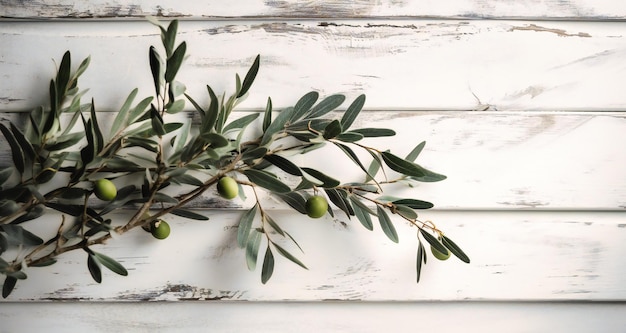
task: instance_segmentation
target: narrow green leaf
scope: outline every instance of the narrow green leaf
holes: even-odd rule
[[[188,174],[185,174],[177,176],[172,180],[179,183],[186,184],[194,186],[202,186],[203,182],[197,178]]]
[[[273,254],[272,253],[269,244],[266,250],[262,267],[261,278],[262,283],[265,284],[268,282],[272,275],[273,274],[274,264],[275,263]]]
[[[50,102],[50,107],[51,109],[47,117],[43,128],[42,133],[43,134],[50,132],[56,123],[58,124],[58,113],[59,103],[57,95],[57,87],[55,81],[51,79],[49,88]]]
[[[268,98],[264,114],[262,129],[263,129],[264,133],[270,125],[272,120],[272,101],[270,97],[268,97]]]
[[[369,182],[369,181],[374,179],[381,167],[382,163],[382,162],[379,156],[375,153],[367,149],[368,153],[372,156],[372,161],[369,166],[367,170],[365,181],[365,182]]]
[[[425,250],[423,245],[419,239],[419,236],[418,238],[418,247],[416,261],[416,283],[419,283],[423,264],[426,264],[426,259]]]
[[[303,268],[308,270],[308,268],[298,259],[286,250],[275,243],[272,243],[278,252],[280,254],[284,257]]]
[[[128,125],[128,121],[130,108],[138,92],[138,88],[134,88],[131,92],[126,99],[113,121],[110,131],[110,137],[115,136],[120,130]]]
[[[414,199],[399,199],[401,200],[396,200],[392,202],[397,205],[402,205],[415,209],[429,209],[433,207],[434,206],[432,203],[425,201]]]
[[[300,119],[305,116],[318,99],[319,97],[319,93],[315,91],[311,91],[300,98],[296,103],[294,107],[294,112],[290,118],[290,122],[294,122]]]
[[[128,274],[127,270],[118,262],[112,258],[109,257],[101,253],[93,252],[95,257],[97,261],[110,270],[115,273],[123,276],[127,276]]]
[[[382,158],[386,165],[393,170],[407,176],[422,177],[426,175],[424,171],[425,169],[418,165],[412,162],[403,159],[391,153],[387,152],[382,152],[381,154]]]
[[[3,286],[2,293],[2,298],[6,298],[10,295],[14,288],[17,282],[17,278],[11,276],[7,276],[5,279]]]
[[[158,136],[162,136],[166,134],[166,131],[165,131],[163,119],[157,110],[152,105],[151,110],[151,121],[152,129]]]
[[[323,116],[332,111],[341,105],[345,100],[345,96],[340,94],[336,94],[327,97],[310,110],[310,112],[304,116],[308,119],[315,118],[319,118]]]
[[[347,130],[352,125],[354,121],[358,116],[364,105],[366,97],[362,94],[355,99],[348,108],[342,117],[341,122],[341,126],[343,130]]]
[[[256,215],[258,207],[258,202],[250,209],[243,214],[239,222],[237,234],[237,243],[240,248],[245,248],[248,240],[252,224]]]
[[[172,55],[167,59],[165,77],[165,82],[171,83],[174,79],[183,62],[186,51],[186,42],[182,42],[176,49]]]
[[[2,187],[1,185],[3,185],[11,176],[13,172],[14,171],[10,168],[2,168],[4,169],[0,170],[0,188]]]
[[[169,114],[174,114],[178,113],[184,109],[185,105],[185,100],[183,99],[179,99],[175,101],[167,106],[166,111]]]
[[[34,264],[30,264],[29,267],[43,267],[50,266],[56,263],[58,261],[55,259],[50,259]]]
[[[175,209],[171,211],[172,214],[186,218],[195,220],[199,220],[204,221],[209,220],[209,218],[203,215],[196,213],[195,212],[183,209]]]
[[[225,137],[219,134],[215,133],[201,133],[200,137],[204,143],[209,145],[213,148],[219,148],[223,147],[228,146],[229,142],[229,140]]]
[[[75,145],[81,141],[85,137],[85,133],[81,132],[77,132],[75,133],[71,133],[57,138],[56,141],[49,144],[46,144],[45,148],[50,151],[58,151],[66,149]]]
[[[9,129],[5,127],[5,125],[0,123],[0,129],[8,142],[11,149],[12,157],[15,168],[17,169],[19,173],[24,173],[25,166],[24,163],[24,156],[21,148],[19,144],[13,134]]]
[[[126,143],[123,147],[141,147],[149,151],[157,153],[158,149],[158,143],[153,140],[145,138],[139,137],[127,137],[126,139]]]
[[[396,213],[408,219],[413,220],[417,218],[418,216],[416,212],[411,208],[403,205],[395,205],[396,211]]]
[[[350,131],[356,133],[363,135],[365,137],[384,137],[393,136],[396,134],[394,130],[383,128],[363,128],[359,129],[355,129]]]
[[[237,96],[238,99],[247,93],[255,79],[259,69],[260,61],[260,55],[257,55],[252,65],[248,71],[245,77],[240,90]]]
[[[12,123],[10,123],[11,132],[12,132],[17,142],[20,146],[26,158],[27,158],[31,161],[34,161],[36,159],[37,155],[33,147],[22,132]]]
[[[444,235],[442,235],[442,242],[444,246],[448,249],[458,258],[462,261],[466,263],[470,263],[470,259],[463,251],[460,247],[449,238]]]
[[[154,98],[152,97],[146,97],[137,104],[129,113],[127,121],[127,125],[133,124],[140,121],[144,118],[144,120],[149,118],[149,112],[146,112],[151,103]],[[144,117],[141,116],[146,116]]]
[[[449,254],[448,253],[448,250],[437,238],[427,231],[423,230],[425,229],[420,228],[420,232],[426,241],[438,251],[445,255]]]
[[[223,132],[225,133],[231,130],[244,128],[255,120],[259,115],[259,113],[253,113],[251,114],[250,114],[235,120],[224,127]]]
[[[184,95],[192,104],[196,110],[197,110],[201,117],[201,119],[204,119],[206,112],[192,97],[185,93]]]
[[[296,192],[290,192],[286,193],[275,193],[276,197],[277,196],[295,210],[302,214],[306,214],[306,210],[305,205],[306,201],[302,195]]]
[[[268,127],[264,133],[262,138],[261,145],[265,145],[269,143],[273,140],[273,136],[281,131],[285,129],[285,126],[293,113],[295,109],[291,108],[287,108],[278,114],[278,115]]]
[[[351,204],[347,199],[347,193],[344,189],[325,188],[324,190],[333,204],[343,211],[349,219],[354,215],[354,211]]]
[[[279,234],[284,237],[285,236],[285,232],[283,230],[270,216],[266,214],[265,216],[266,220],[265,221]]]
[[[5,252],[8,248],[9,246],[7,238],[1,233],[0,234],[0,255]],[[2,272],[5,266],[3,268],[2,262],[0,262],[0,272]]]
[[[424,141],[420,143],[406,156],[408,157],[404,158],[409,161],[415,161],[425,146],[426,142]]]
[[[306,167],[302,167],[301,170],[305,172],[307,174],[322,182],[322,186],[326,188],[332,188],[336,187],[340,185],[340,181],[328,176],[321,172],[317,170],[310,168]]]
[[[365,137],[363,135],[358,133],[348,131],[346,132],[341,133],[335,137],[335,138],[344,142],[356,142],[361,140]]]
[[[356,217],[365,228],[371,231],[373,230],[373,224],[370,216],[367,211],[363,210],[360,205],[359,205],[354,201],[359,201],[358,199],[353,196],[349,196],[349,198],[353,204],[352,206]]]
[[[268,150],[266,147],[256,147],[249,149],[245,150],[242,154],[242,160],[247,163],[256,160],[265,156]]]
[[[174,49],[175,42],[175,38],[177,33],[178,25],[178,20],[172,20],[168,26],[167,30],[162,35],[162,42],[165,49],[168,57],[170,57],[171,56]]]
[[[57,94],[57,101],[61,102],[65,94],[68,89],[68,85],[71,74],[71,58],[70,51],[66,51],[63,57],[58,71],[56,80]]]
[[[399,242],[398,236],[394,226],[390,218],[385,210],[381,207],[377,205],[377,212],[381,228],[386,236],[395,243]]]
[[[206,116],[201,126],[201,132],[203,133],[211,131],[215,127],[219,114],[220,114],[219,109],[219,101],[217,97],[211,87],[207,84],[207,90],[209,94],[210,99],[210,103],[208,111],[206,112]]]
[[[150,46],[149,51],[149,61],[155,89],[156,95],[158,96],[160,95],[161,81],[161,66],[162,62],[161,58],[156,50],[154,46]]]
[[[88,257],[87,261],[88,269],[92,277],[97,283],[101,283],[102,279],[102,275],[101,270],[100,263],[94,254],[90,253],[88,253]]]
[[[246,261],[248,269],[252,272],[256,267],[257,260],[258,256],[258,253],[262,237],[261,233],[255,229],[253,229],[247,242],[246,247]]]
[[[90,63],[91,58],[92,57],[88,56],[81,62],[74,75],[74,80],[76,80],[85,72],[88,67]]]
[[[324,139],[328,140],[334,138],[342,132],[342,129],[339,121],[337,120],[333,120],[326,126],[323,132],[323,135]]]
[[[0,225],[0,230],[4,231],[7,235],[10,238],[21,244],[28,246],[34,246],[43,244],[44,241],[38,236],[30,232],[19,225],[11,224],[6,224],[4,225]]]
[[[291,190],[289,186],[285,184],[274,176],[268,172],[261,170],[252,169],[248,169],[243,172],[244,174],[249,180],[257,185],[274,192],[283,193],[290,192]]]
[[[302,176],[302,173],[299,167],[289,160],[279,155],[272,154],[264,156],[264,159],[289,174],[297,176]]]
[[[366,173],[367,179],[372,179],[375,177],[374,176],[370,174],[368,169],[365,168],[358,157],[352,150],[352,149],[345,145],[341,144],[337,142],[333,142],[336,146],[342,150],[350,159]]]

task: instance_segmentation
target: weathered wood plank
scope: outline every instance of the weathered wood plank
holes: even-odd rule
[[[181,23],[179,40],[187,40],[189,56],[178,78],[187,85],[189,94],[202,103],[208,102],[205,85],[210,84],[217,92],[234,90],[234,72],[244,75],[256,55],[261,53],[262,63],[258,78],[242,108],[263,109],[269,95],[277,107],[291,105],[306,92],[317,89],[322,95],[343,93],[353,98],[364,92],[368,95],[367,108],[389,110],[419,109],[452,110],[625,110],[626,106],[621,82],[626,75],[623,59],[626,52],[626,23],[483,21],[375,20],[339,20],[322,22],[306,21],[192,21]],[[99,110],[117,110],[131,89],[139,87],[141,95],[151,94],[152,86],[147,57],[148,46],[159,44],[158,30],[146,22],[68,22],[8,23],[0,23],[0,70],[2,77],[0,88],[0,109],[10,111],[30,109],[46,101],[49,79],[54,73],[54,58],[58,62],[66,50],[71,50],[76,63],[88,55],[92,56],[91,67],[84,76],[80,86],[91,89],[84,98],[94,97]]]
[[[217,0],[198,2],[172,1],[174,0],[110,1],[99,0],[93,1],[71,1],[67,0],[41,1],[33,1],[3,0],[0,9],[0,17],[15,18],[62,18],[66,19],[83,18],[134,18],[148,15],[183,18],[246,17],[294,17],[298,18],[341,17],[348,18],[371,17],[444,17],[469,18],[495,18],[588,19],[599,20],[622,19],[626,18],[626,7],[622,2],[607,0],[594,1],[588,0],[548,1],[458,0],[439,2],[416,0],[396,1],[392,0],[374,1],[333,0],[321,1],[298,0],[280,1],[242,0],[235,4]]]
[[[531,209],[554,210],[623,210],[626,206],[626,178],[620,176],[626,161],[626,152],[619,143],[626,143],[626,113],[588,112],[537,112],[417,112],[413,111],[395,112],[363,112],[355,127],[378,127],[393,128],[398,135],[364,143],[380,149],[390,148],[392,152],[404,157],[420,142],[427,141],[425,150],[418,160],[420,164],[449,177],[443,182],[419,184],[417,188],[386,186],[387,190],[403,195],[433,202],[438,209]],[[333,175],[343,182],[361,181],[362,171],[337,149],[328,145],[325,149],[292,158],[301,165],[315,168]],[[225,202],[217,198],[213,191],[200,198],[195,204],[197,208],[251,206],[254,196],[249,192],[249,202]],[[10,150],[4,138],[0,136],[0,166],[12,165]],[[358,147],[352,148],[368,166],[372,158]],[[0,118],[9,118],[20,125],[20,113],[0,113]],[[108,124],[115,113],[100,113],[99,123]],[[268,200],[267,207],[282,208],[276,200]],[[289,183],[295,187],[298,183],[294,181]],[[235,117],[245,115],[239,112]]]
[[[137,332],[185,332],[212,331],[229,332],[238,331],[315,333],[320,332],[403,332],[430,331],[455,333],[461,331],[502,332],[561,332],[576,333],[599,332],[621,332],[626,325],[626,319],[623,315],[626,307],[623,303],[546,303],[476,302],[302,302],[185,302],[176,304],[168,303],[64,303],[2,304],[0,318],[7,332],[19,331],[38,332],[47,331],[82,332],[87,331],[110,332],[130,331]]]
[[[270,211],[274,219],[297,240],[304,250],[302,254],[292,245],[284,245],[302,260],[310,270],[304,270],[277,255],[274,276],[265,286],[260,283],[260,267],[253,273],[246,269],[244,252],[236,247],[236,226],[241,212],[215,211],[208,222],[189,221],[176,217],[168,218],[173,231],[166,241],[157,241],[141,230],[131,232],[109,242],[105,247],[92,248],[118,260],[129,269],[129,277],[121,277],[107,271],[103,272],[103,284],[94,283],[87,270],[85,252],[77,251],[64,254],[55,265],[43,268],[28,268],[29,279],[19,282],[9,300],[173,301],[184,300],[419,300],[613,300],[625,301],[626,293],[622,287],[626,265],[622,259],[626,251],[624,213],[594,212],[576,212],[426,211],[421,214],[423,219],[431,219],[464,249],[473,261],[468,265],[455,259],[442,263],[430,257],[423,271],[420,283],[415,284],[416,229],[396,220],[400,243],[395,244],[388,240],[376,225],[375,232],[366,231],[357,221],[348,221],[343,215],[317,220],[293,217],[293,213],[285,211]],[[61,219],[50,215],[48,227],[53,234]],[[274,240],[281,242],[278,236],[273,234]],[[116,221],[125,217],[118,214]]]

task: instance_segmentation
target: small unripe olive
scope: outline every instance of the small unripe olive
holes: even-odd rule
[[[233,178],[229,177],[221,177],[217,184],[217,190],[220,196],[226,199],[231,199],[235,198],[238,194],[238,184]]]
[[[431,251],[434,257],[440,260],[448,260],[446,259],[450,258],[451,254],[449,250],[448,249],[447,254],[445,254],[441,252],[432,246],[431,247]]]
[[[117,194],[117,190],[114,183],[107,179],[99,179],[94,182],[94,192],[97,197],[102,200],[107,201],[111,201],[115,199]]]
[[[168,223],[163,220],[159,220],[152,223],[150,229],[152,236],[158,239],[164,239],[168,237],[170,233],[170,227]]]
[[[328,204],[325,198],[318,195],[316,195],[311,197],[306,201],[305,205],[305,209],[308,216],[312,218],[319,218],[325,215],[328,209]]]

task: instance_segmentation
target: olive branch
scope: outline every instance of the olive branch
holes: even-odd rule
[[[2,294],[5,299],[13,290],[18,280],[28,278],[23,268],[48,266],[56,263],[56,258],[69,251],[82,250],[86,253],[88,270],[95,281],[102,282],[102,266],[120,275],[128,275],[127,270],[116,260],[91,248],[140,226],[158,239],[167,238],[171,228],[164,219],[170,214],[196,220],[209,220],[205,215],[186,207],[215,185],[219,194],[226,199],[245,198],[243,187],[249,187],[254,194],[256,204],[243,212],[238,224],[237,245],[245,251],[247,268],[255,270],[263,243],[265,247],[260,279],[264,284],[272,277],[275,261],[275,253],[306,269],[306,265],[279,243],[276,238],[281,237],[293,243],[302,252],[302,247],[263,207],[258,191],[264,191],[280,199],[296,212],[315,218],[341,211],[350,219],[354,217],[368,230],[374,230],[373,220],[377,219],[384,234],[393,242],[399,242],[399,238],[390,215],[397,215],[418,229],[418,245],[416,270],[418,283],[422,266],[426,262],[425,239],[436,258],[446,259],[452,254],[469,264],[469,257],[432,222],[418,220],[416,211],[433,207],[432,203],[421,200],[383,195],[385,185],[392,183],[435,182],[447,178],[414,163],[426,144],[422,141],[405,157],[363,144],[362,139],[395,136],[394,130],[383,128],[351,128],[365,104],[365,95],[358,96],[338,118],[329,114],[345,103],[345,96],[338,94],[319,100],[319,93],[312,91],[301,97],[294,106],[275,113],[270,97],[264,111],[256,112],[231,120],[232,111],[247,95],[257,75],[261,60],[257,55],[243,80],[236,74],[235,92],[230,96],[217,96],[210,86],[206,86],[210,104],[202,106],[185,93],[186,87],[175,78],[185,59],[187,43],[176,44],[178,23],[175,19],[166,27],[151,19],[160,31],[164,55],[151,45],[148,54],[155,95],[137,101],[138,90],[134,89],[128,96],[107,131],[99,122],[95,102],[82,103],[83,90],[79,90],[78,80],[90,64],[90,57],[84,59],[74,71],[70,51],[65,53],[49,86],[49,108],[39,107],[29,113],[21,129],[12,122],[0,125],[0,129],[10,148],[13,165],[0,170],[0,256],[0,273],[5,275]],[[316,169],[297,165],[287,157],[296,154],[305,154],[330,144],[337,148],[364,173],[364,181],[345,183]],[[61,220],[54,236],[45,240],[21,225],[42,222],[49,211],[61,212]],[[135,211],[128,221],[112,221],[110,213],[123,209]],[[372,158],[367,168],[352,148],[364,151]],[[193,106],[192,119],[184,119],[186,102]],[[281,180],[287,177],[300,181],[292,188]],[[18,255],[13,259],[5,259],[16,247]],[[390,170],[400,175],[394,179],[387,178]]]

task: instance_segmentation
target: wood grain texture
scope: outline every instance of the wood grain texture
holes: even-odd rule
[[[67,332],[191,332],[209,331],[230,332],[252,331],[259,332],[354,332],[373,333],[389,331],[398,332],[433,331],[448,333],[463,331],[497,332],[502,331],[514,333],[523,332],[620,333],[626,325],[626,319],[623,315],[626,307],[623,303],[595,303],[591,304],[571,303],[455,302],[232,302],[126,303],[58,303],[2,304],[0,315],[3,324],[0,332],[7,333],[23,330],[30,332],[58,331]]]
[[[27,268],[28,280],[20,281],[10,299],[0,302],[0,332],[14,331],[18,324],[27,330],[138,331],[260,330],[265,331],[415,331],[406,318],[420,321],[421,330],[533,331],[620,332],[624,326],[625,283],[626,178],[622,176],[626,158],[626,100],[623,94],[626,46],[626,6],[623,2],[582,0],[560,1],[457,0],[441,2],[411,0],[351,1],[202,1],[30,1],[0,0],[0,91],[0,120],[18,120],[32,107],[45,103],[48,83],[64,51],[72,50],[74,63],[91,54],[93,63],[80,84],[95,101],[100,117],[112,117],[130,91],[139,86],[141,97],[152,93],[147,47],[159,44],[158,30],[140,18],[146,15],[182,18],[179,40],[187,40],[190,55],[179,77],[193,97],[206,105],[205,83],[220,91],[233,91],[235,71],[243,75],[257,53],[262,55],[261,72],[239,114],[261,110],[270,95],[278,108],[293,105],[302,94],[315,89],[323,96],[341,92],[351,99],[364,92],[369,97],[359,125],[396,128],[399,136],[383,143],[402,156],[423,140],[429,142],[419,162],[450,177],[444,182],[417,186],[417,197],[434,202],[437,209],[420,212],[421,219],[432,220],[469,254],[472,263],[428,261],[419,284],[415,284],[416,229],[394,219],[401,243],[391,243],[376,225],[373,233],[341,214],[316,221],[297,216],[269,196],[262,202],[276,220],[299,241],[304,253],[285,243],[310,268],[306,271],[278,256],[273,279],[262,286],[259,271],[247,271],[244,254],[235,243],[238,218],[250,202],[224,203],[208,193],[193,207],[210,216],[208,223],[171,217],[172,237],[160,242],[138,229],[95,249],[120,261],[131,273],[125,278],[105,270],[102,285],[94,282],[87,269],[85,253],[77,251],[61,256],[58,264],[45,268]],[[308,165],[339,169],[348,181],[354,173],[338,151],[325,156],[312,155],[299,161]],[[25,224],[26,228],[51,237],[62,219],[51,213],[43,225]],[[0,140],[0,166],[5,167],[9,159],[5,141]],[[132,211],[118,212],[114,223],[122,223]]]
[[[626,161],[626,151],[615,147],[615,142],[626,142],[626,114],[614,112],[506,112],[500,111],[462,112],[364,111],[355,124],[355,128],[377,127],[394,128],[397,136],[362,142],[380,149],[388,149],[400,156],[404,156],[423,140],[427,142],[425,150],[417,162],[448,177],[445,181],[434,183],[419,183],[414,189],[406,186],[390,185],[384,187],[385,191],[433,202],[437,209],[456,209],[505,210],[510,209],[573,210],[623,210],[626,206],[626,178],[619,176]],[[291,157],[296,163],[331,174],[344,183],[363,180],[362,171],[342,152],[330,145],[322,150]],[[196,208],[243,208],[252,206],[254,195],[250,191],[246,202],[226,202],[218,197],[214,191],[209,191],[192,204]],[[4,138],[0,136],[0,166],[11,166],[10,150]],[[24,122],[26,113],[0,113],[0,117],[19,125]],[[99,113],[99,121],[106,133],[115,113]],[[371,157],[358,147],[350,145],[365,165],[369,165]],[[282,210],[285,205],[267,197],[265,206]],[[276,170],[283,180],[295,188],[298,180]],[[117,181],[120,186],[130,180],[124,178]],[[248,114],[242,111],[232,116],[239,117]],[[388,173],[388,179],[394,179],[394,173]],[[261,125],[259,120],[256,124],[259,134]],[[141,186],[141,180],[137,179],[137,186]],[[386,179],[381,175],[378,180]]]
[[[182,18],[276,17],[301,18],[340,17],[348,18],[373,17],[416,17],[499,18],[565,19],[582,20],[587,19],[600,20],[623,19],[626,15],[626,6],[619,1],[603,0],[569,0],[565,1],[547,0],[538,1],[526,0],[521,1],[499,0],[455,0],[442,2],[422,0],[384,0],[380,1],[362,0],[333,0],[325,1],[303,0],[244,0],[234,3],[215,0],[203,1],[202,3],[167,0],[101,1],[71,1],[67,0],[39,1],[1,0],[0,17],[11,18],[61,18],[65,19],[114,18],[135,18],[147,15]]]
[[[626,23],[479,21],[386,20],[382,21],[337,20],[324,22],[306,21],[195,21],[181,23],[179,41],[187,40],[189,57],[177,79],[187,85],[189,94],[203,104],[208,100],[205,85],[210,84],[216,92],[233,91],[235,72],[244,75],[256,55],[261,54],[261,69],[248,99],[241,104],[242,109],[263,109],[269,96],[278,108],[292,105],[305,93],[315,90],[324,96],[341,92],[353,98],[362,93],[368,94],[366,108],[373,110],[558,110],[625,110],[626,106],[622,90],[626,69],[622,60],[626,52]],[[147,56],[149,45],[159,45],[158,30],[149,23],[143,22],[76,22],[0,23],[0,38],[5,46],[0,51],[2,83],[0,87],[0,109],[7,111],[23,111],[45,103],[49,79],[54,73],[54,61],[59,62],[65,50],[71,50],[76,63],[91,54],[91,65],[79,85],[90,90],[84,99],[95,98],[97,110],[117,110],[131,89],[138,87],[141,95],[152,94],[151,79]]]
[[[304,253],[275,234],[271,237],[301,259],[309,269],[305,270],[277,255],[274,276],[265,286],[260,283],[260,265],[254,273],[247,270],[244,251],[238,248],[235,241],[237,224],[242,212],[230,211],[204,211],[211,217],[208,222],[191,221],[173,216],[167,219],[172,227],[172,235],[165,241],[156,240],[142,230],[137,230],[112,240],[106,245],[92,248],[121,262],[129,271],[129,277],[122,277],[105,270],[102,284],[96,284],[88,274],[85,252],[76,251],[64,254],[55,265],[44,268],[28,268],[29,279],[19,282],[10,299],[16,301],[49,300],[116,301],[242,300],[253,301],[295,300],[302,301],[327,300],[411,301],[438,300],[515,300],[535,301],[556,300],[597,301],[602,300],[625,301],[626,295],[622,287],[625,264],[621,258],[626,254],[624,213],[594,212],[529,212],[428,211],[421,214],[421,218],[432,220],[469,254],[473,262],[465,264],[454,258],[448,262],[440,262],[430,256],[419,283],[415,282],[416,229],[394,219],[400,240],[398,244],[388,241],[377,224],[373,233],[338,213],[334,219],[311,220],[305,217],[296,217],[289,211],[270,211],[271,216],[298,241]],[[49,215],[48,233],[54,233],[60,222],[60,216]],[[115,223],[121,223],[128,215],[113,216]],[[40,223],[39,232],[46,233]]]

